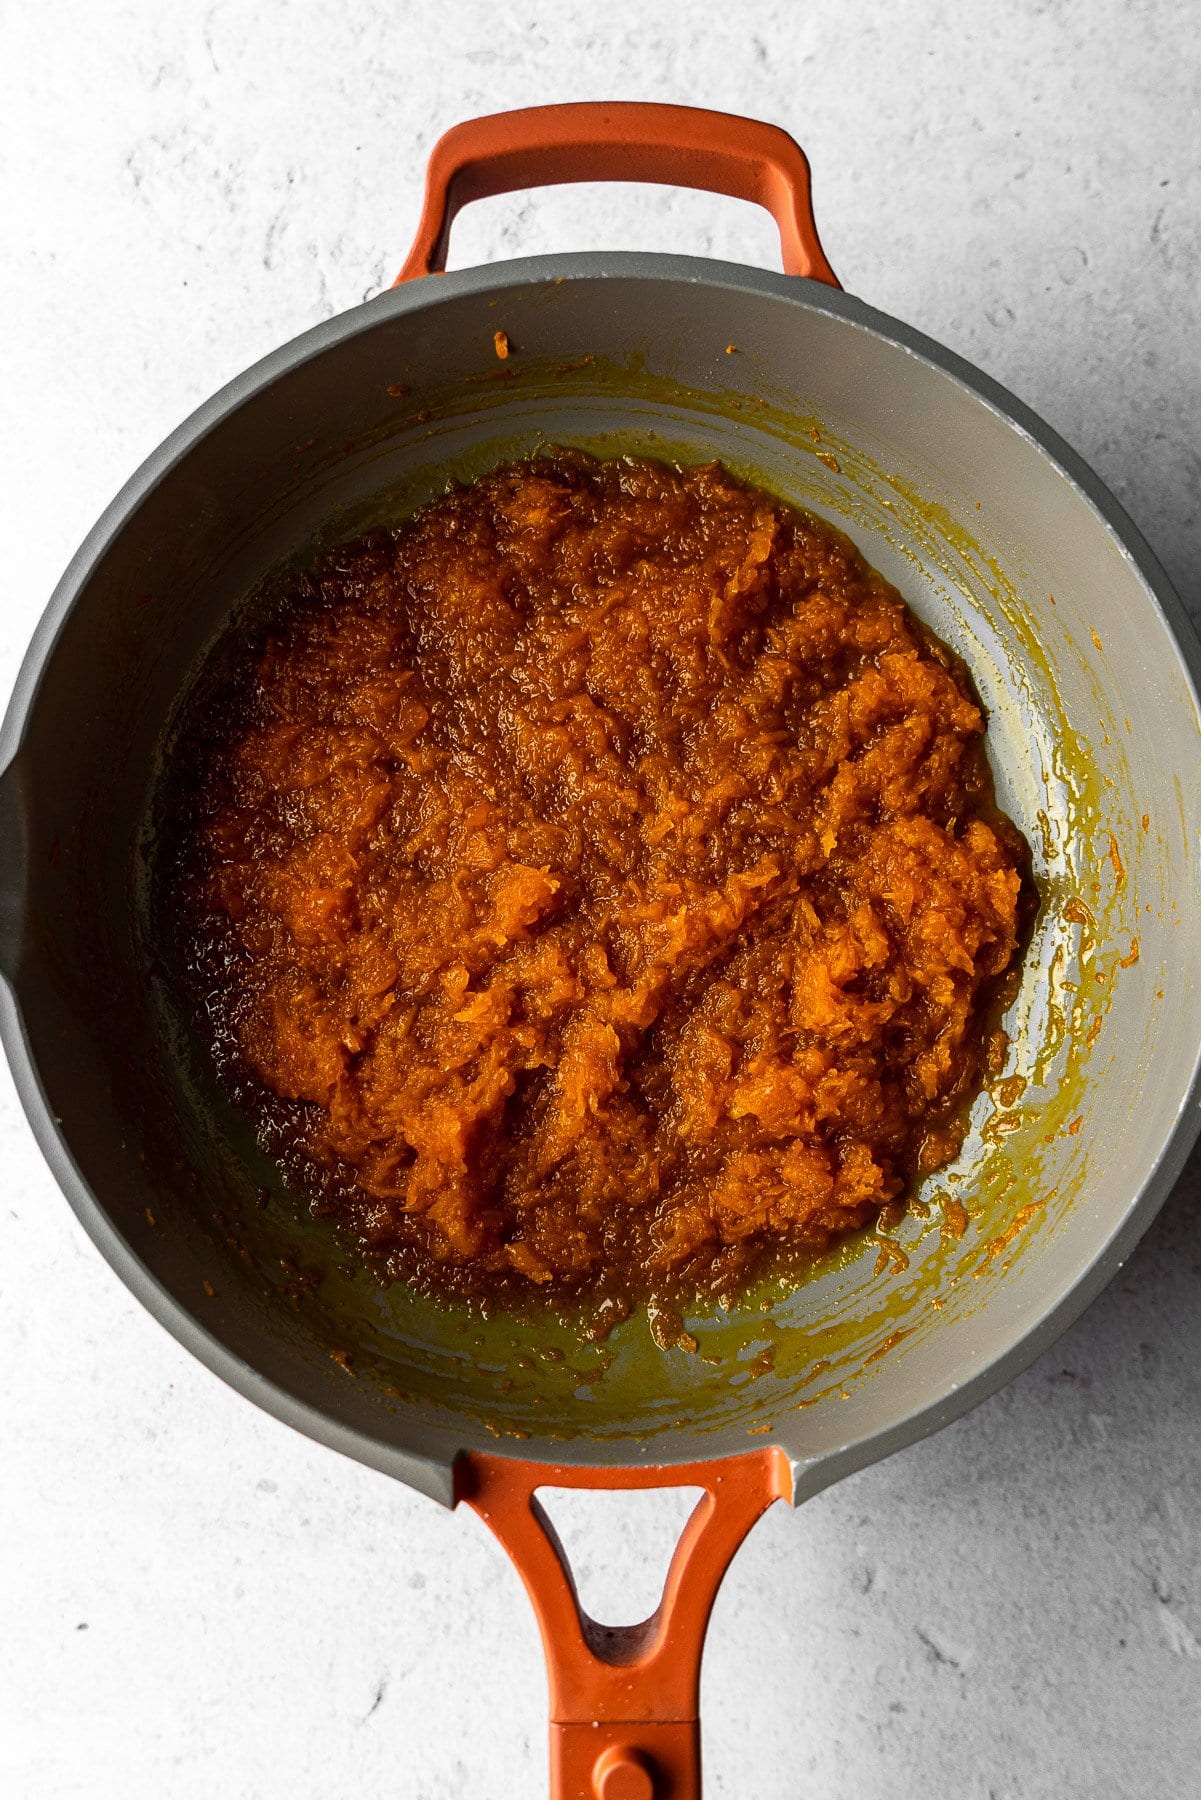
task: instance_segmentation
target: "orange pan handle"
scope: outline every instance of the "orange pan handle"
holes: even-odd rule
[[[535,186],[598,180],[664,183],[717,192],[759,204],[771,212],[779,228],[784,271],[840,287],[822,249],[813,215],[809,163],[795,140],[777,126],[715,111],[656,103],[587,103],[527,108],[479,118],[454,127],[439,140],[430,156],[422,215],[412,249],[394,285],[445,269],[451,224],[459,210],[470,201]]]
[[[701,1800],[699,1682],[704,1637],[717,1591],[732,1557],[757,1519],[777,1498],[792,1500],[791,1466],[781,1450],[766,1447],[743,1455],[665,1468],[581,1469],[472,1453],[457,1461],[455,1498],[473,1507],[507,1550],[527,1588],[539,1623],[547,1663],[550,1704],[551,1800]],[[579,1604],[568,1560],[536,1495],[539,1487],[645,1489],[682,1485],[704,1489],[676,1547],[657,1612],[640,1625],[603,1627],[585,1615]]]

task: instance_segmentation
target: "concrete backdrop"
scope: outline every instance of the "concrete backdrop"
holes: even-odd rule
[[[673,6],[457,0],[216,0],[215,5],[5,0],[0,10],[0,159],[6,226],[0,269],[0,691],[72,549],[123,479],[196,402],[274,344],[386,286],[408,245],[430,142],[460,117],[536,101],[659,97],[752,113],[784,124],[809,150],[825,247],[848,288],[943,340],[1014,388],[1092,461],[1140,524],[1195,613],[1201,611],[1201,52],[1187,6],[1144,0],[1090,4],[773,3]],[[223,1388],[140,1311],[85,1240],[42,1165],[4,1073],[0,1096],[0,1789],[14,1800],[443,1800],[544,1794],[544,1684],[535,1630],[517,1580],[483,1529],[298,1438]],[[736,1800],[895,1800],[918,1794],[1000,1800],[1184,1800],[1201,1788],[1201,1165],[1196,1160],[1136,1256],[1083,1320],[1023,1378],[959,1424],[790,1514],[776,1508],[738,1559],[717,1606],[705,1677],[707,1793]],[[454,261],[585,247],[671,248],[772,264],[773,227],[741,204],[672,191],[593,188],[489,202],[468,212],[455,232]],[[653,1597],[666,1556],[669,1521],[610,1498],[572,1512],[586,1599],[619,1618]]]

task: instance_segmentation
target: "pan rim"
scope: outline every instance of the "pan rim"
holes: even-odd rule
[[[21,746],[61,630],[99,562],[153,491],[206,435],[275,380],[385,320],[439,306],[443,300],[561,280],[635,279],[702,284],[766,296],[842,319],[949,377],[1026,440],[1082,497],[1131,567],[1164,624],[1195,707],[1201,716],[1201,647],[1189,614],[1136,525],[1095,472],[1055,431],[996,380],[935,340],[853,296],[807,279],[710,259],[626,252],[566,254],[501,262],[414,281],[325,320],[261,358],[218,390],[177,427],[130,477],[88,533],[54,590],[20,665],[0,734],[0,787],[19,781]],[[133,1251],[87,1183],[47,1102],[25,1030],[15,981],[0,985],[0,1031],[24,1111],[51,1171],[88,1236],[132,1293],[184,1348],[244,1396],[308,1436],[451,1505],[453,1451],[438,1459],[352,1427],[278,1385],[240,1357],[173,1296]],[[809,1459],[793,1457],[798,1499],[951,1423],[1013,1378],[1067,1329],[1116,1273],[1150,1225],[1182,1170],[1201,1127],[1201,1041],[1175,1119],[1115,1230],[1065,1283],[1057,1299],[973,1375],[891,1424]],[[602,1467],[617,1461],[650,1460],[646,1444],[632,1440],[630,1456],[597,1455],[591,1439],[558,1445],[546,1460]],[[685,1456],[667,1456],[662,1466],[690,1458]]]

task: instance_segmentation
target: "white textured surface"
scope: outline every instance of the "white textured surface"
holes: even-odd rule
[[[514,104],[577,98],[673,98],[776,118],[808,146],[826,249],[849,287],[953,346],[1013,387],[1088,456],[1129,507],[1195,612],[1201,609],[1201,168],[1196,111],[1201,57],[1187,6],[1160,4],[691,4],[220,0],[214,5],[12,0],[1,9],[0,142],[3,172],[0,681],[3,689],[68,553],[129,471],[198,400],[275,343],[385,285],[407,246],[428,144],[457,118]],[[517,1580],[482,1528],[299,1439],[221,1387],[139,1310],[86,1242],[42,1165],[4,1075],[0,1094],[0,1791],[14,1800],[314,1800],[528,1796],[544,1793],[544,1688],[535,1631]],[[707,1793],[742,1800],[901,1800],[918,1794],[1000,1800],[1187,1800],[1201,1781],[1201,1164],[1197,1161],[1127,1269],[1062,1343],[1001,1395],[950,1430],[756,1530],[721,1593],[705,1667]],[[476,208],[456,232],[456,261],[549,248],[667,246],[771,263],[772,227],[737,204],[651,191],[589,189]],[[592,1528],[592,1575],[653,1574],[623,1512]]]

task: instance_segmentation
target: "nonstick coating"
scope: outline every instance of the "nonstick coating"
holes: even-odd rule
[[[0,808],[0,1023],[34,1131],[80,1219],[120,1275],[179,1340],[248,1396],[311,1435],[448,1501],[456,1451],[484,1447],[565,1464],[668,1463],[779,1442],[793,1460],[801,1495],[951,1419],[1007,1379],[1070,1322],[1127,1255],[1174,1181],[1198,1126],[1201,748],[1192,632],[1151,554],[1097,479],[1020,404],[952,355],[851,298],[812,283],[694,259],[636,256],[542,257],[413,283],[311,331],[224,390],[171,438],[118,497],[69,568],[30,649],[4,729]],[[232,610],[282,561],[421,503],[446,483],[550,442],[727,464],[839,525],[970,664],[987,708],[1000,797],[1033,844],[1042,905],[1010,1029],[1009,1084],[980,1097],[960,1162],[926,1183],[893,1248],[867,1232],[790,1294],[765,1284],[742,1307],[688,1321],[699,1350],[656,1350],[642,1316],[596,1348],[547,1320],[465,1316],[376,1286],[282,1188],[220,1096],[172,1009],[146,933],[147,806],[179,693]],[[513,355],[497,364],[495,330],[507,332]]]

